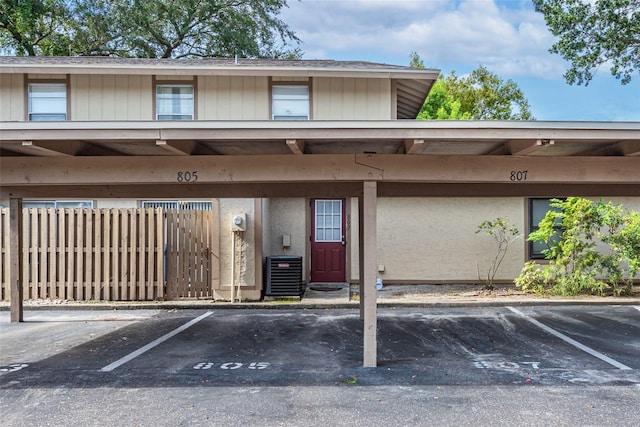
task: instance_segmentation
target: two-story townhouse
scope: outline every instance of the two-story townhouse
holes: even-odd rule
[[[265,256],[293,255],[302,257],[305,282],[360,282],[363,293],[361,308],[365,323],[365,365],[375,363],[375,284],[378,275],[387,283],[450,282],[477,282],[478,267],[486,268],[493,253],[492,241],[474,232],[483,220],[504,216],[526,233],[546,209],[549,198],[576,195],[608,198],[640,210],[640,125],[636,123],[512,122],[443,122],[414,120],[439,71],[364,62],[309,60],[296,61],[232,59],[175,60],[42,57],[0,57],[0,119],[1,203],[6,206],[131,207],[198,203],[214,211],[216,277],[212,282],[215,296],[228,300],[237,285],[244,299],[260,299],[264,289],[262,269]],[[523,239],[508,255],[497,278],[508,282],[516,276],[525,260],[537,254]],[[233,218],[243,217],[242,233],[234,232]]]

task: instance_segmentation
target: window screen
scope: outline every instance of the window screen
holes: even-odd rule
[[[193,85],[156,85],[156,116],[157,120],[194,120],[194,89]]]
[[[30,121],[63,121],[67,119],[67,102],[66,83],[30,83],[28,87],[28,117]]]
[[[276,85],[272,87],[272,115],[273,120],[309,120],[309,87],[306,85]]]

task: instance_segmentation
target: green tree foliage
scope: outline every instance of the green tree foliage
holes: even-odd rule
[[[527,262],[516,282],[522,289],[541,292],[548,288],[555,294],[574,295],[584,292],[602,294],[611,287],[616,294],[629,293],[634,279],[640,271],[640,216],[638,212],[625,210],[622,206],[576,197],[571,197],[565,200],[554,199],[550,206],[557,209],[549,211],[541,221],[538,230],[530,234],[528,240],[544,243],[548,248],[543,252],[549,261],[548,265],[539,265],[534,262]],[[558,239],[555,224],[562,224],[562,236]],[[622,282],[625,286],[619,287]]]
[[[440,76],[434,85],[419,114],[417,119],[456,120],[534,120],[528,101],[516,83],[509,79],[505,81],[482,65],[467,76],[457,76],[454,70],[445,76]],[[424,63],[414,51],[411,55],[410,67],[424,68]]]
[[[287,0],[52,0],[0,0],[0,37],[10,45],[18,55],[107,55],[131,57],[166,58],[229,57],[236,55],[243,57],[298,57],[300,53],[298,49],[286,50],[287,43],[298,41],[297,37],[278,16],[282,8],[287,6]],[[38,25],[45,27],[37,35],[32,34]]]
[[[547,25],[553,34],[560,38],[551,48],[550,52],[559,54],[571,64],[564,76],[569,84],[587,85],[593,76],[593,72],[603,65],[610,67],[610,72],[624,84],[629,83],[634,72],[640,71],[640,0],[533,0],[536,10],[544,14]]]
[[[508,222],[507,218],[499,217],[493,220],[484,220],[478,227],[476,234],[483,233],[493,238],[496,246],[496,251],[493,258],[490,263],[486,275],[486,279],[482,278],[478,266],[478,276],[479,280],[483,281],[487,290],[494,290],[495,277],[499,268],[507,253],[509,246],[520,237],[520,232],[516,226]]]
[[[64,24],[69,18],[69,12],[64,0],[0,0],[0,44],[5,49],[13,49],[17,55],[67,55],[70,42],[68,27]]]

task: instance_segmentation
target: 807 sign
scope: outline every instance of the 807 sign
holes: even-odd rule
[[[526,181],[527,179],[527,175],[528,171],[527,170],[515,171],[515,170],[510,172],[510,176],[509,177],[510,181],[515,181],[517,182],[522,181]]]

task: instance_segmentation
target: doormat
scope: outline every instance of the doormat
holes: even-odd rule
[[[309,289],[315,291],[320,291],[325,292],[342,290],[344,288],[340,287],[326,286],[317,285],[313,285],[315,286],[310,286]]]

